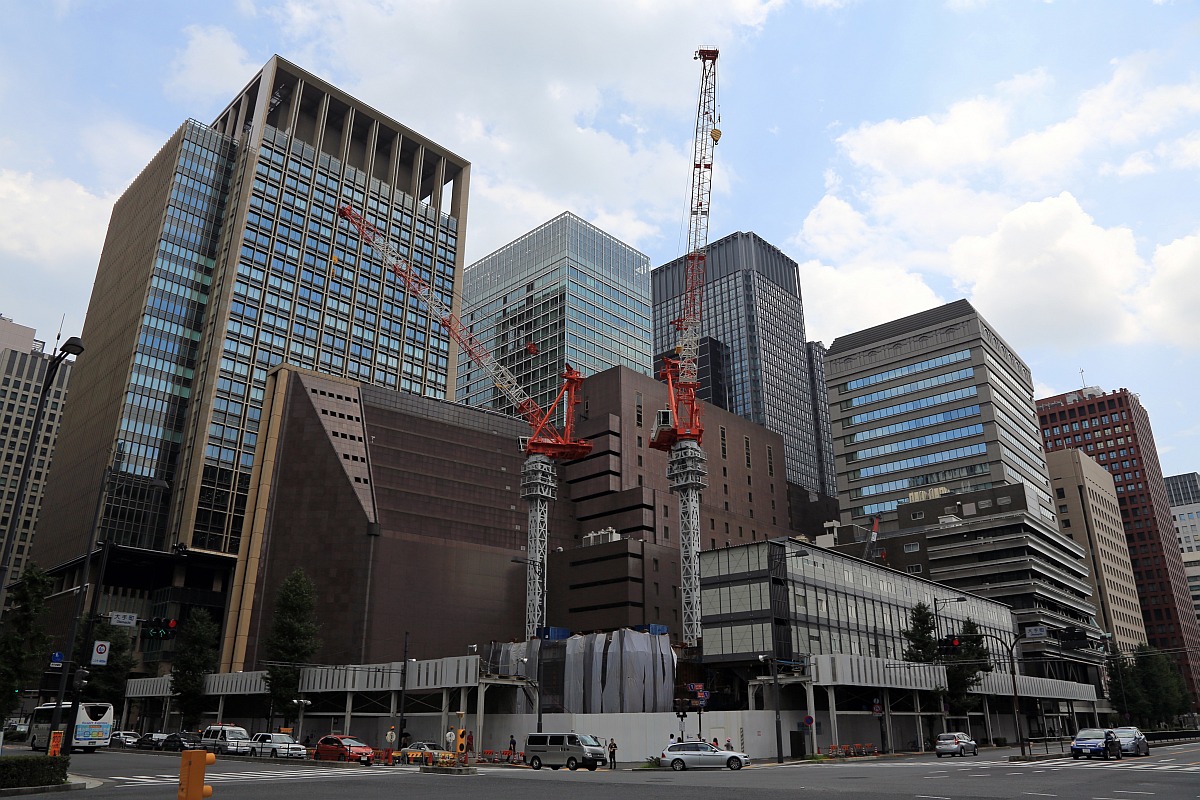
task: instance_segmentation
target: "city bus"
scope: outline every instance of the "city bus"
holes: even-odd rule
[[[74,721],[73,730],[72,749],[93,752],[100,747],[109,747],[114,719],[113,705],[107,703],[85,702],[80,704],[78,714]],[[36,707],[30,719],[29,742],[31,750],[48,751],[51,730],[50,723],[57,703],[47,703]],[[68,703],[63,705],[61,728],[65,730],[65,724],[70,716],[72,706]]]

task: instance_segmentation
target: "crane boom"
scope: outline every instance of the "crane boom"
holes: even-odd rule
[[[543,455],[556,460],[579,459],[591,451],[591,442],[574,439],[574,406],[578,404],[577,392],[583,380],[582,375],[567,364],[563,374],[564,382],[549,410],[543,410],[520,385],[515,377],[467,327],[433,289],[425,277],[397,252],[385,235],[350,206],[339,208],[338,214],[357,230],[365,241],[371,245],[410,293],[421,298],[459,346],[474,363],[487,371],[495,384],[507,397],[518,413],[531,427],[532,435],[521,441],[528,455]],[[564,396],[566,400],[563,429],[560,433],[550,418]]]

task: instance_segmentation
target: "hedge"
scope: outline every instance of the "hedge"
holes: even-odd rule
[[[66,783],[70,759],[66,756],[51,757],[47,756],[16,756],[0,758],[0,789],[61,785]]]

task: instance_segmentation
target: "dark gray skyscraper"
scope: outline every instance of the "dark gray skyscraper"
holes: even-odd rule
[[[439,399],[453,397],[456,353],[445,330],[338,217],[338,207],[349,204],[389,237],[429,283],[456,310],[470,164],[293,64],[274,56],[211,124],[184,122],[116,203],[99,263],[84,332],[87,350],[76,372],[79,407],[65,415],[55,475],[48,488],[34,556],[44,567],[60,570],[68,587],[90,581],[73,561],[86,551],[98,496],[104,501],[98,538],[142,552],[189,552],[186,562],[160,558],[162,570],[123,571],[137,590],[109,599],[150,598],[138,614],[175,616],[194,603],[222,609],[221,595],[240,549],[259,434],[268,429],[271,410],[262,407],[268,370],[286,364]]]
[[[827,497],[836,497],[836,483],[832,468],[832,445],[828,437],[828,418],[818,410],[825,404],[814,395],[814,386],[824,386],[823,366],[818,362],[824,350],[817,344],[809,348],[806,337],[797,263],[755,233],[737,232],[708,245],[701,335],[722,345],[708,347],[709,358],[728,358],[726,365],[710,365],[711,372],[724,375],[727,386],[728,410],[780,434],[785,441],[787,481]],[[668,352],[676,342],[672,321],[680,317],[685,286],[685,263],[682,257],[653,271],[652,278],[655,353]],[[700,397],[711,388],[702,386]],[[702,382],[706,364],[701,363]]]

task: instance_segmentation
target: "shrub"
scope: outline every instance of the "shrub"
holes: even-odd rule
[[[0,789],[61,785],[66,783],[70,757],[62,756],[55,757],[43,756],[15,756],[0,759]]]

